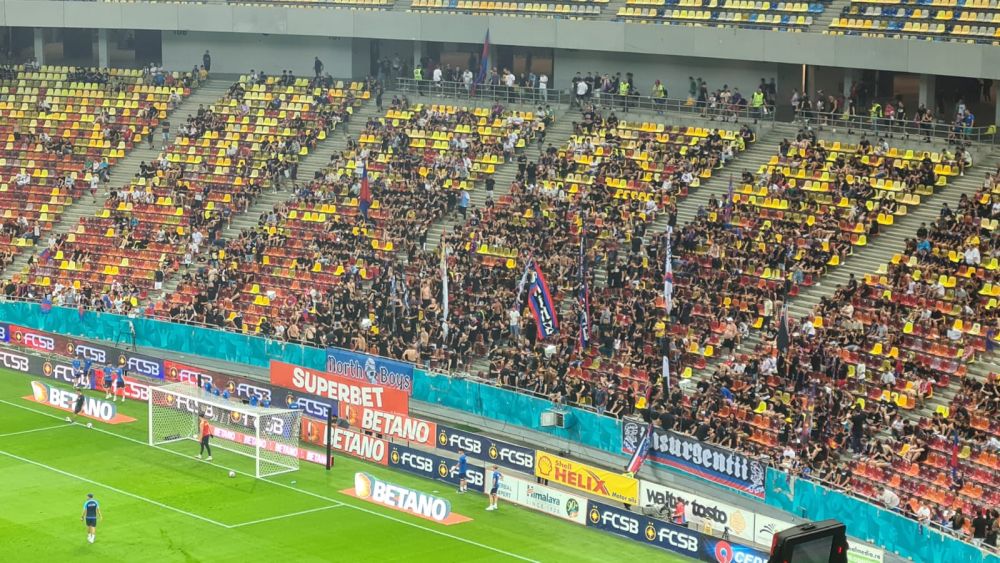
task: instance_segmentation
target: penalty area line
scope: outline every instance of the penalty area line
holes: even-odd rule
[[[6,433],[0,434],[0,438],[9,437],[44,431],[62,428],[67,428],[71,425],[64,423],[63,424],[20,431]]]
[[[40,462],[16,455],[12,453],[0,450],[0,455],[62,475],[66,477],[90,484],[113,492],[140,501],[223,528],[229,529],[233,527],[218,521],[193,513],[117,488],[113,486],[71,473]]]
[[[320,507],[287,514],[264,518],[246,522],[230,525],[231,528],[237,528],[267,522],[318,512],[345,506],[341,503],[325,506]]]
[[[348,502],[342,502],[328,496],[302,489],[266,478],[260,478],[261,481],[332,503],[337,504],[404,525],[415,528],[502,555],[529,563],[540,563],[539,561],[494,547],[489,545],[420,524],[385,514]],[[94,426],[93,430],[124,440],[132,442],[185,458],[190,458],[187,455],[157,446],[150,446],[147,442]],[[0,399],[0,403],[54,418],[62,420],[59,416],[23,405]],[[233,469],[236,473],[255,478],[255,475]],[[202,462],[226,469],[232,469],[219,464],[212,462]],[[232,526],[222,525],[229,528]]]

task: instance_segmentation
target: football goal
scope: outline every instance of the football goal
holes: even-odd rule
[[[300,410],[257,407],[211,393],[201,388],[184,383],[175,383],[160,387],[150,387],[148,408],[149,444],[155,446],[186,440],[199,441],[199,417],[205,417],[212,426],[212,447],[228,451],[254,459],[256,477],[261,478],[297,470],[299,465]]]

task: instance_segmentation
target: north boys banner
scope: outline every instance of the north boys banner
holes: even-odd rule
[[[535,460],[535,475],[553,482],[618,502],[634,505],[638,504],[639,496],[639,485],[637,479],[557,456],[537,449]]]
[[[322,399],[335,401],[361,407],[403,415],[408,415],[408,394],[398,389],[360,381],[325,372],[272,360],[270,367],[270,380],[272,385]]]
[[[559,330],[557,312],[546,281],[538,264],[534,263],[529,267],[528,276],[528,305],[536,321],[537,339],[542,340],[558,334]]]
[[[334,348],[327,348],[327,364],[326,371],[331,374],[359,381],[402,390],[409,394],[412,393],[413,375],[413,364],[397,361],[381,357]]]
[[[733,451],[699,441],[693,437],[654,427],[647,458],[652,462],[661,464],[762,499],[765,492],[764,484],[765,468],[760,462]],[[631,454],[640,446],[646,427],[641,421],[627,420],[622,423],[622,453]]]

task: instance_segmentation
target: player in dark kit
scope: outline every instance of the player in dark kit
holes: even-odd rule
[[[98,501],[95,500],[93,494],[87,494],[87,499],[83,506],[83,511],[81,515],[81,520],[84,521],[87,529],[87,542],[94,543],[96,536],[96,528],[98,520],[103,518],[102,514],[100,510]]]
[[[75,400],[74,399],[73,413],[72,417],[68,416],[66,418],[67,422],[71,423],[75,422],[78,417],[82,411],[85,399],[85,397],[82,390],[78,390]]]

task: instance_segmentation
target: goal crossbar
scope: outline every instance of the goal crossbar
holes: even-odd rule
[[[299,466],[298,452],[301,414],[298,410],[255,406],[219,395],[185,382],[150,388],[148,407],[149,445],[154,446],[187,440],[199,441],[199,419],[204,418],[212,427],[212,447],[255,459],[255,473],[257,477],[266,477],[297,470]]]

